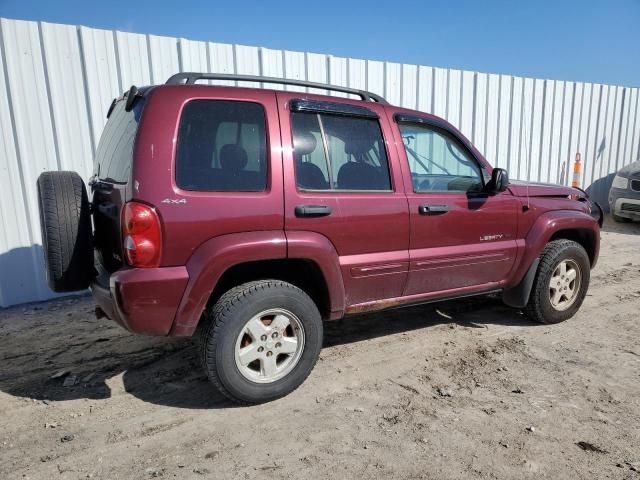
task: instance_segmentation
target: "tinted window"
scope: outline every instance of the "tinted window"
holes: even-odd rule
[[[298,188],[310,190],[356,190],[391,191],[391,186],[388,162],[381,131],[378,121],[373,119],[325,114],[294,112],[292,117],[296,179]]]
[[[262,191],[266,189],[267,181],[267,165],[265,119],[264,110],[259,104],[247,102],[227,101],[195,100],[188,103],[183,110],[179,128],[176,161],[176,181],[178,186],[186,190],[201,191]]]
[[[438,129],[410,124],[401,124],[400,129],[403,140],[412,177],[414,192],[452,191],[463,192],[479,191],[482,187],[481,171],[474,159],[461,147],[459,143],[448,134]]]
[[[96,153],[94,172],[100,179],[116,183],[127,183],[129,179],[133,157],[133,147],[143,105],[143,100],[139,99],[131,112],[125,112],[125,101],[121,100],[115,106],[108,120],[100,139]]]

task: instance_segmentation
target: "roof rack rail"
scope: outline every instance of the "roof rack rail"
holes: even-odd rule
[[[369,92],[352,88],[307,81],[282,78],[247,75],[207,73],[190,72],[176,73],[168,79],[166,85],[194,84],[198,80],[225,80],[280,84],[313,88],[333,91],[355,95],[366,101],[371,101],[386,105],[390,105],[384,98],[376,94]]]

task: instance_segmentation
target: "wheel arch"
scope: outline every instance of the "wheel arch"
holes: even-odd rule
[[[525,238],[525,246],[518,265],[510,283],[503,291],[503,300],[510,306],[521,308],[527,303],[532,287],[540,256],[547,244],[553,240],[564,239],[575,241],[585,248],[592,268],[596,265],[599,253],[599,227],[596,221],[590,216],[581,212],[567,210],[548,212],[540,216],[536,221]]]
[[[318,308],[323,319],[329,319],[331,311],[330,298],[326,280],[323,273],[318,264],[311,260],[286,258],[282,259],[251,261],[236,264],[228,268],[220,277],[209,297],[208,306],[212,305],[227,291],[234,287],[251,281],[271,279],[287,282],[299,288],[309,295]]]
[[[337,253],[326,237],[320,236],[292,234],[289,239],[289,232],[279,230],[230,234],[212,238],[200,246],[192,255],[187,263],[189,280],[176,314],[170,336],[191,336],[196,330],[204,309],[229,289],[239,284],[262,279],[275,279],[289,282],[305,291],[317,305],[324,319],[340,319],[344,311],[344,289],[339,267]]]
[[[565,239],[574,241],[582,246],[587,253],[592,268],[594,267],[597,260],[597,248],[598,240],[596,232],[591,229],[585,228],[563,228],[554,233],[549,240],[548,242],[559,239]]]

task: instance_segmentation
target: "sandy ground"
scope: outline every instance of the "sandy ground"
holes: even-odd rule
[[[290,396],[266,405],[235,408],[218,395],[202,374],[191,341],[142,337],[129,334],[107,320],[95,320],[91,298],[81,297],[0,310],[0,479],[241,478],[591,478],[640,478],[640,224],[620,225],[607,221],[602,236],[602,250],[587,299],[577,317],[555,327],[532,324],[518,312],[504,307],[494,297],[458,301],[354,318],[326,325],[326,343],[317,366],[305,384]]]

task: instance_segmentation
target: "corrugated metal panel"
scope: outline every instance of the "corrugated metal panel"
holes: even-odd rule
[[[0,306],[52,297],[44,278],[35,184],[40,171],[60,169],[76,170],[87,179],[110,102],[132,84],[162,83],[176,71],[198,71],[286,77],[365,89],[385,96],[392,104],[414,108],[446,118],[467,135],[494,165],[507,168],[513,178],[570,183],[575,152],[581,152],[583,163],[583,184],[603,201],[614,172],[623,165],[640,158],[640,89],[605,85],[525,78],[370,60],[336,57],[329,55],[206,42],[61,25],[2,19],[0,23],[0,190]],[[286,87],[290,90],[305,91],[298,87]],[[209,82],[231,84],[237,82]]]
[[[164,82],[172,75],[179,71],[178,43],[176,39],[151,35],[147,35],[148,50],[150,58],[151,76],[151,82],[155,84]]]

